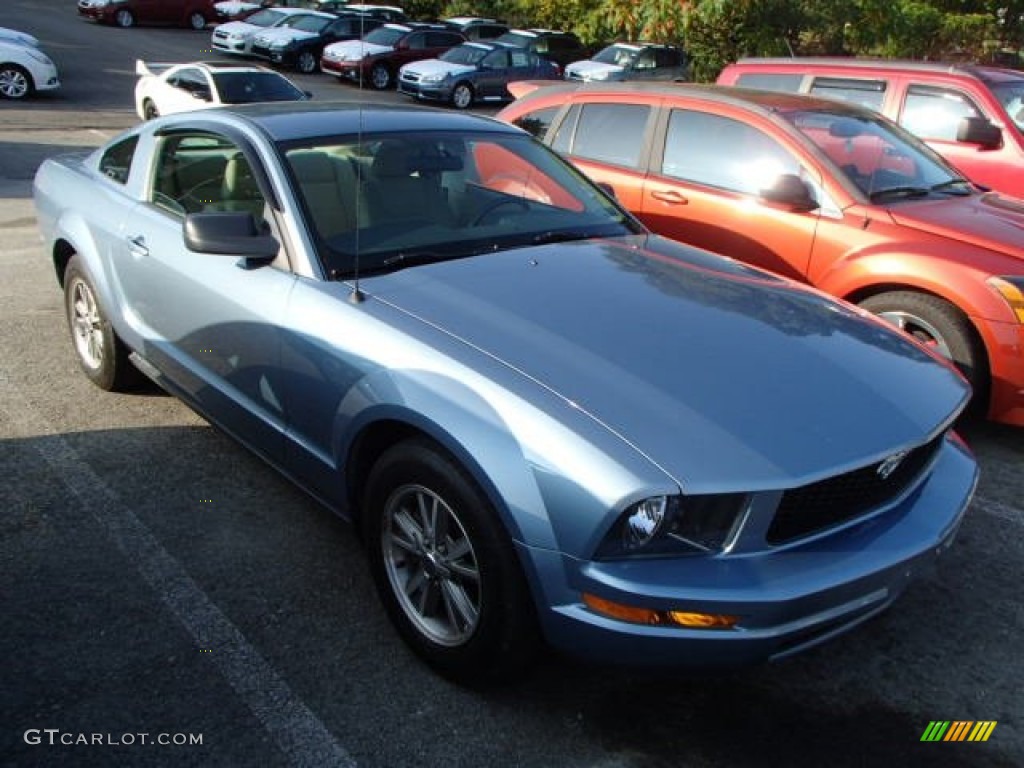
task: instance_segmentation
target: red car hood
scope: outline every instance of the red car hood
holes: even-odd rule
[[[968,243],[1024,260],[1024,201],[994,193],[968,197],[951,197],[947,199],[894,206],[889,209],[894,221],[900,225],[942,237]]]

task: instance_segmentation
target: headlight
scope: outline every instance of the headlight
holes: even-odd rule
[[[1019,323],[1024,323],[1024,276],[1003,276],[990,278],[988,282],[1003,298],[1009,304]]]
[[[748,494],[716,494],[687,496],[658,496],[645,499],[628,507],[612,527],[596,553],[597,559],[615,559],[637,557],[713,554],[719,553],[729,545],[741,522],[748,502]]]
[[[420,80],[421,83],[435,83],[440,82],[447,78],[447,73],[434,73],[422,76]]]

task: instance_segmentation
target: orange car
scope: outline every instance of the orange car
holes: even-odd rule
[[[995,420],[1024,427],[1024,201],[979,190],[918,139],[875,112],[850,104],[789,94],[715,86],[624,84],[579,87],[569,84],[518,83],[509,88],[520,98],[497,116],[531,131],[616,195],[619,201],[654,231],[804,281],[883,316],[958,365],[974,386],[977,409]]]

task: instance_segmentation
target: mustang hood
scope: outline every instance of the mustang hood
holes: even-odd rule
[[[692,492],[788,487],[865,465],[926,440],[955,413],[969,392],[959,374],[901,335],[855,309],[774,278],[658,238],[636,237],[519,249],[409,269],[364,281],[372,296],[441,329],[532,378],[628,441]]]
[[[1024,260],[1024,202],[994,193],[967,198],[957,197],[946,200],[915,203],[894,206],[889,210],[894,220],[901,225],[943,237],[971,244]]]

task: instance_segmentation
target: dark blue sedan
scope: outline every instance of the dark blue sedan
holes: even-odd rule
[[[438,58],[410,63],[401,68],[398,83],[399,91],[419,99],[444,102],[460,109],[465,109],[478,102],[507,102],[513,99],[507,87],[510,82],[522,80],[559,80],[563,76],[558,65],[528,50],[501,43],[470,42],[451,49]]]

